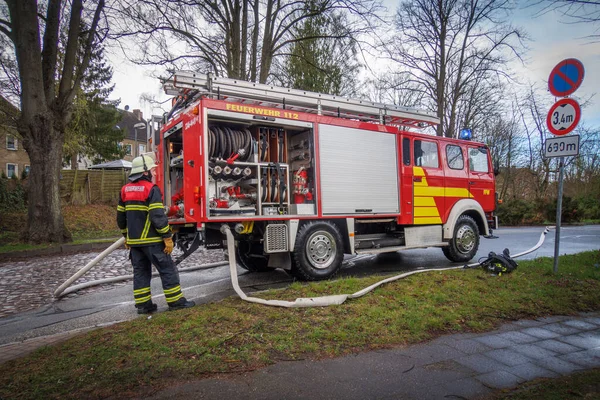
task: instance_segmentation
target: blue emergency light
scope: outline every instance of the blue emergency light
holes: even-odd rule
[[[459,134],[459,138],[465,140],[471,140],[472,136],[472,132],[471,129],[465,128],[466,129],[462,129]]]

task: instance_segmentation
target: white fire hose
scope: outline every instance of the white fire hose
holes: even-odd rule
[[[181,272],[186,272],[201,269],[207,269],[229,264],[230,276],[236,294],[242,299],[246,301],[265,305],[292,308],[338,305],[343,303],[348,299],[358,298],[384,284],[416,274],[426,272],[451,270],[477,266],[479,262],[463,266],[444,268],[432,268],[408,272],[385,279],[371,285],[355,293],[306,298],[298,298],[294,301],[268,300],[247,296],[239,286],[235,253],[235,240],[228,225],[223,224],[220,231],[226,235],[229,261],[201,265],[178,270]],[[55,290],[54,296],[58,298],[88,287],[106,283],[110,283],[132,279],[134,275],[128,275],[103,279],[80,284],[69,288],[71,284],[86,273],[100,261],[119,247],[124,244],[125,239],[121,238],[97,256],[90,262]],[[543,244],[546,235],[552,227],[546,227],[540,236],[538,243],[530,249],[512,256],[512,258],[517,258],[535,251]],[[159,275],[154,271],[153,276]]]
[[[133,279],[133,275],[126,275],[102,279],[83,283],[70,287],[69,286],[79,278],[89,271],[95,265],[109,254],[125,243],[125,238],[121,238],[101,253],[55,290],[54,297],[58,298],[85,288],[102,284],[112,283],[126,280]],[[226,260],[221,262],[217,262],[179,269],[179,272],[183,273],[201,269],[208,269],[226,265]],[[158,272],[153,272],[151,276],[159,276]]]
[[[235,291],[241,299],[249,302],[272,306],[291,308],[310,307],[320,307],[343,304],[347,299],[359,298],[381,285],[410,276],[415,274],[434,271],[443,271],[457,269],[462,269],[466,267],[473,267],[481,264],[479,263],[473,263],[465,266],[461,266],[446,268],[433,268],[413,271],[394,276],[380,281],[352,294],[344,294],[324,296],[308,298],[298,298],[294,301],[270,300],[247,296],[241,289],[239,285],[237,273],[237,266],[235,260],[235,253],[234,248],[235,244],[233,235],[228,225],[223,224],[220,231],[225,234],[227,239],[230,273],[233,287]],[[552,227],[546,227],[540,236],[538,243],[530,249],[513,256],[513,258],[519,257],[537,250],[543,244],[546,235]]]

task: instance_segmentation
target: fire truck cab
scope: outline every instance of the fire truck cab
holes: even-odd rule
[[[484,144],[417,133],[413,130],[437,124],[439,120],[432,113],[401,107],[180,71],[163,82],[166,93],[175,96],[172,110],[164,118],[162,126],[153,139],[159,166],[157,184],[163,192],[167,212],[177,245],[184,252],[179,261],[200,247],[221,248],[225,246],[221,225],[228,224],[235,236],[235,252],[238,265],[250,271],[263,271],[281,267],[300,280],[318,280],[332,277],[341,267],[344,254],[372,254],[427,247],[440,247],[447,258],[456,262],[470,261],[477,252],[481,235],[490,235],[497,222],[493,214],[495,207],[495,177],[488,148]]]

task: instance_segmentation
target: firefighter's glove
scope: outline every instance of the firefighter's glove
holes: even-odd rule
[[[163,238],[163,239],[165,246],[164,253],[168,254],[169,256],[172,252],[174,247],[174,245],[173,241],[171,237],[167,238]]]

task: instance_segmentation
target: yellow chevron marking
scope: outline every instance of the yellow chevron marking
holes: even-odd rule
[[[414,223],[415,225],[420,224],[441,224],[442,222],[440,217],[415,217],[414,219]]]
[[[414,206],[417,207],[436,207],[436,205],[435,200],[431,197],[415,197],[414,200]]]
[[[422,167],[413,167],[413,175],[418,177],[419,176],[425,177],[425,173]]]
[[[414,189],[414,195],[415,197],[419,196],[428,197],[444,197],[445,192],[445,188],[441,187],[431,187],[429,186],[425,187],[415,186]]]
[[[445,197],[458,197],[465,198],[472,197],[468,189],[462,188],[456,188],[446,187],[445,190]]]
[[[414,207],[414,216],[417,217],[440,217],[437,207]]]
[[[434,197],[451,197],[466,198],[473,197],[468,189],[453,187],[435,187],[429,186],[425,172],[423,168],[414,166],[413,171],[414,177],[421,177],[421,181],[413,183],[414,217],[414,224],[440,224],[442,223],[439,211],[437,208]]]

